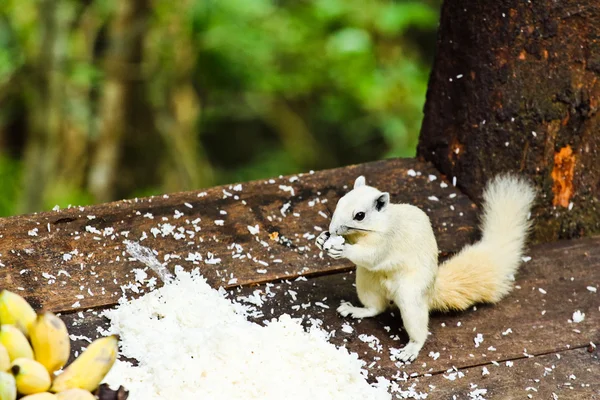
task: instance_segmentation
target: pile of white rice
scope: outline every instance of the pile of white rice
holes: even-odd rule
[[[247,321],[244,306],[226,299],[223,293],[211,288],[197,270],[189,273],[178,269],[175,280],[141,298],[123,303],[116,309],[105,313],[112,323],[108,333],[121,334],[121,355],[140,361],[137,366],[118,361],[104,381],[115,388],[123,384],[130,392],[129,400],[246,399],[345,399],[391,399],[386,389],[388,383],[384,379],[381,385],[370,385],[365,379],[364,363],[344,348],[337,348],[327,341],[327,333],[317,328],[304,331],[299,322],[286,314],[264,326]]]

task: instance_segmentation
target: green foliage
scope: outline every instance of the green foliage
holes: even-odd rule
[[[192,23],[201,40],[197,78],[211,99],[205,110],[203,124],[218,127],[220,121],[238,119],[243,114],[247,123],[267,118],[268,110],[248,104],[250,97],[242,95],[256,92],[275,98],[283,98],[307,126],[307,130],[333,159],[344,163],[373,158],[414,155],[429,72],[428,60],[423,59],[420,49],[411,38],[410,31],[424,31],[433,36],[438,20],[437,8],[421,2],[405,2],[345,0],[319,0],[288,3],[276,7],[272,1],[219,0],[205,3],[191,15]],[[333,166],[326,159],[315,165],[303,165],[292,157],[282,157],[282,169],[295,170]],[[242,168],[256,168],[256,175],[263,175],[263,162]],[[346,152],[359,152],[354,158]]]
[[[199,141],[198,156],[214,169],[214,180],[202,182],[204,186],[255,179],[390,157],[414,156],[421,122],[430,64],[428,57],[434,42],[440,0],[407,1],[393,0],[316,0],[294,1],[258,0],[183,0],[153,2],[138,76],[131,76],[131,80],[142,83],[134,104],[149,104],[155,116],[170,111],[177,100],[170,96],[186,83],[196,90],[201,110],[196,124]],[[56,4],[56,19],[66,33],[53,49],[64,54],[64,60],[52,70],[64,81],[64,125],[89,142],[84,147],[93,148],[102,120],[100,101],[110,70],[103,60],[109,46],[107,32],[120,3],[107,0],[75,1],[3,0],[0,4],[0,141],[11,124],[31,128],[31,123],[20,123],[18,118],[30,118],[39,104],[37,89],[39,62],[45,39],[41,20],[46,7]],[[13,203],[17,201],[21,163],[4,157],[0,161],[4,196],[0,205],[0,214],[5,215],[14,211]],[[94,202],[87,188],[58,185],[43,197],[60,205]],[[143,187],[130,187],[127,196],[161,192],[161,182],[152,182]],[[159,132],[147,132],[168,141],[174,117],[154,124]],[[166,152],[155,155],[160,164],[173,165],[165,162]],[[131,132],[143,127],[129,126]]]

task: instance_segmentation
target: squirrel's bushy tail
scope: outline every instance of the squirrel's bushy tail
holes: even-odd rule
[[[481,220],[482,239],[477,243],[467,246],[456,255],[440,265],[430,302],[430,309],[443,311],[454,310],[463,310],[477,303],[493,303],[498,301],[511,290],[513,277],[519,266],[529,226],[528,215],[535,196],[535,191],[527,182],[513,175],[508,174],[495,177],[487,186],[483,195],[483,210]]]

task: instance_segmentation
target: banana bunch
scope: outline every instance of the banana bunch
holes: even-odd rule
[[[51,312],[36,313],[23,297],[3,289],[0,293],[0,400],[85,400],[97,399],[91,392],[95,390],[114,364],[118,351],[118,336],[112,336],[100,338],[91,343],[83,353],[69,365],[64,368],[69,358],[71,348],[68,331],[63,321]],[[62,373],[54,374],[62,369]]]

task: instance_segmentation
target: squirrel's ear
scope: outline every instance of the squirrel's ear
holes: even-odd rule
[[[354,183],[354,189],[358,188],[358,187],[366,185],[366,181],[365,177],[361,175],[357,178],[356,179]]]
[[[380,195],[379,195],[375,201],[375,207],[377,211],[381,211],[385,208],[386,208],[389,203],[390,199],[390,197],[389,193],[385,192]]]

